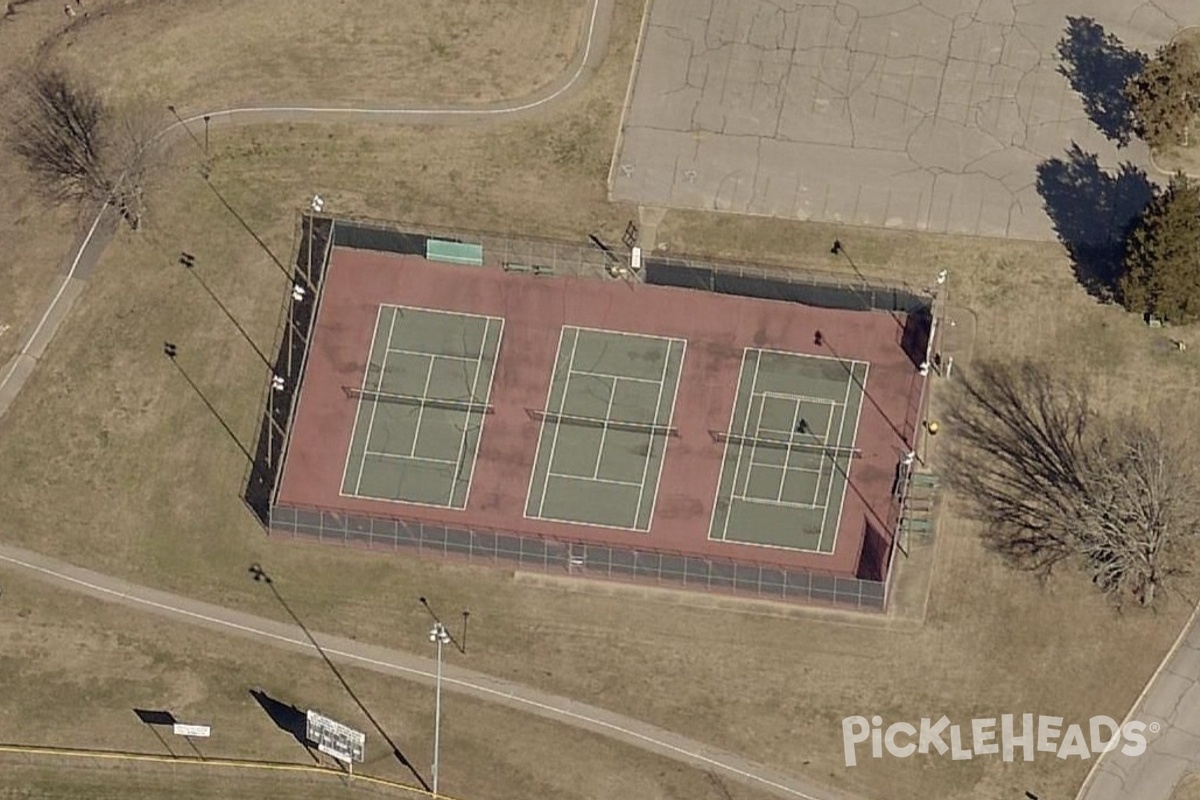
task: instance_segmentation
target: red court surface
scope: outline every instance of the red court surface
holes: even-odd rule
[[[567,540],[814,570],[854,577],[868,526],[889,540],[891,490],[898,462],[908,449],[900,433],[914,427],[921,377],[901,346],[901,322],[887,313],[820,309],[791,303],[587,278],[534,277],[491,268],[430,263],[419,257],[337,248],[331,256],[276,503],[281,505],[483,528]],[[688,341],[673,420],[679,435],[668,439],[658,496],[648,533],[526,519],[524,509],[540,426],[526,411],[544,407],[562,325],[684,338]],[[342,388],[361,385],[380,303],[503,317],[505,324],[491,396],[495,411],[485,419],[467,508],[456,510],[340,496],[340,489],[357,405]],[[852,461],[835,552],[820,554],[708,540],[708,532],[724,450],[710,432],[729,428],[743,349],[757,347],[870,362],[856,445],[862,454]],[[820,330],[824,344],[816,345],[814,334]]]

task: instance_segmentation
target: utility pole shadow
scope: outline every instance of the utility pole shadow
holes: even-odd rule
[[[321,657],[343,688],[367,718],[375,729],[390,747],[393,755],[402,766],[406,768],[426,792],[430,791],[430,786],[408,758],[363,702],[347,681],[337,666],[331,659],[306,626],[290,607],[279,591],[274,581],[259,564],[252,564],[248,571],[254,580],[266,584],[271,591],[276,600],[305,635],[309,642]]]

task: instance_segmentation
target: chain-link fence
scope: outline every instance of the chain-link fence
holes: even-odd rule
[[[411,225],[404,228],[382,221],[358,219],[337,219],[334,232],[334,242],[337,246],[425,257],[427,244],[430,239],[480,245],[483,249],[484,266],[556,275],[584,277],[601,277],[606,275],[610,264],[628,264],[629,256],[597,239],[589,246],[539,237],[421,226],[415,231]]]
[[[844,274],[774,268],[732,261],[697,260],[686,256],[667,256],[656,254],[644,258],[644,281],[649,284],[698,289],[712,292],[794,302],[825,308],[865,311],[876,310],[909,314],[928,308],[931,298],[910,288],[873,282],[865,279],[851,280]]]
[[[829,604],[861,610],[883,610],[886,584],[879,581],[855,579],[817,571],[647,549],[634,550],[606,545],[464,526],[449,527],[442,524],[401,518],[350,514],[334,510],[276,504],[271,510],[271,532],[317,539],[321,541],[409,551],[428,557],[457,558],[471,562],[634,582],[796,602]]]

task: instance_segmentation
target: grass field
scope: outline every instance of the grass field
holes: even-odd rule
[[[19,76],[37,57],[75,68],[97,85],[116,108],[157,109],[163,123],[171,121],[166,104],[176,104],[182,113],[257,104],[380,106],[489,102],[522,96],[557,78],[577,50],[588,0],[507,0],[495,3],[427,0],[405,4],[401,12],[388,0],[357,0],[349,17],[343,6],[317,0],[191,0],[185,4],[129,0],[87,0],[88,17],[67,21],[60,3],[38,0],[18,5],[14,15],[0,20],[0,72]],[[0,261],[0,366],[19,347],[19,337],[37,322],[29,316],[49,292],[57,266],[64,263],[81,220],[70,208],[47,212],[18,163],[0,157],[0,239],[5,242]],[[0,86],[0,107],[10,108],[21,88],[19,79]]]
[[[215,633],[163,626],[162,619],[68,594],[56,595],[26,578],[6,576],[0,624],[6,690],[0,716],[5,741],[208,759],[251,759],[313,767],[314,760],[289,732],[280,729],[249,692],[259,689],[282,704],[319,710],[367,733],[366,760],[355,772],[415,786],[418,780],[394,758],[381,728],[427,782],[430,778],[434,703],[433,688],[351,668],[338,668],[362,704],[360,708],[322,660]],[[713,776],[606,739],[475,700],[447,694],[443,698],[440,792],[451,798],[518,800],[536,797],[621,800],[632,797],[668,800],[726,800]],[[418,798],[422,795],[370,788],[360,779],[350,788],[338,776],[183,764],[108,761],[0,753],[0,798],[167,797],[185,783],[191,796],[330,798]],[[168,728],[150,729],[135,716],[134,708],[169,711],[182,721],[211,724],[212,738],[194,741],[195,749]],[[727,788],[736,800],[766,800],[766,795],[732,784]]]
[[[1072,794],[1088,765],[1053,759],[1007,765],[996,759],[871,760],[850,771],[842,766],[840,718],[855,713],[909,720],[942,713],[959,720],[1028,711],[1080,721],[1101,713],[1121,718],[1173,638],[1188,609],[1175,597],[1156,615],[1113,615],[1082,577],[1071,575],[1046,586],[1006,568],[982,550],[972,525],[950,512],[939,531],[929,618],[919,632],[846,623],[833,618],[689,608],[677,602],[592,589],[528,585],[505,573],[264,539],[237,499],[245,466],[237,450],[158,352],[164,338],[178,342],[181,363],[244,441],[254,432],[266,377],[253,352],[175,262],[181,248],[194,252],[204,277],[261,346],[271,343],[285,289],[283,278],[197,177],[189,150],[184,146],[143,233],[121,233],[59,338],[0,426],[0,504],[7,516],[5,539],[88,566],[280,619],[283,612],[244,573],[249,562],[260,561],[295,591],[294,606],[313,628],[421,651],[423,614],[414,597],[424,593],[444,609],[471,609],[472,667],[608,707],[799,773],[888,797],[1008,798],[1036,785],[1047,798]],[[336,212],[584,238],[591,231],[614,239],[637,210],[606,203],[604,181],[642,7],[618,1],[610,57],[591,85],[561,108],[536,120],[466,129],[250,128],[214,136],[214,184],[279,254],[291,252],[296,208],[318,190]],[[663,219],[658,239],[672,250],[703,251],[852,273],[828,251],[836,235],[862,272],[927,285],[938,268],[949,268],[951,301],[976,310],[983,354],[1043,356],[1064,368],[1098,375],[1097,401],[1115,407],[1189,403],[1199,372],[1193,357],[1158,346],[1163,337],[1117,309],[1099,306],[1076,286],[1061,247],[671,212]],[[146,663],[161,683],[187,653],[188,634],[160,628],[162,664]],[[40,711],[6,694],[0,713],[36,720]],[[228,682],[244,681],[268,662],[231,663]],[[88,698],[85,687],[65,682],[49,696]],[[118,716],[130,713],[100,694],[90,701]],[[500,736],[485,748],[509,746]]]

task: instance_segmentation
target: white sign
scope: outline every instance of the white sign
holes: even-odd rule
[[[317,745],[318,750],[346,763],[354,761],[362,762],[364,758],[365,734],[335,721],[309,709],[306,714],[306,735],[309,740]]]
[[[193,725],[178,723],[173,724],[173,734],[186,737],[207,738],[211,735],[211,730],[210,726],[200,725]]]

